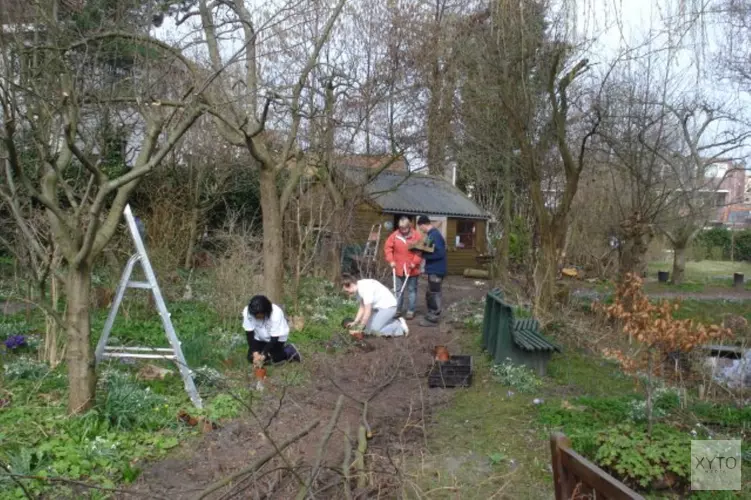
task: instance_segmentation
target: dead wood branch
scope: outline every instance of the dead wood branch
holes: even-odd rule
[[[212,493],[231,483],[231,482],[248,474],[254,473],[274,457],[292,444],[308,434],[319,425],[320,421],[314,421],[301,431],[276,447],[274,450],[271,450],[249,466],[222,479],[215,482],[196,496],[194,500],[203,500]]]
[[[350,440],[350,428],[347,424],[344,434],[344,455],[342,469],[344,493],[346,500],[351,500],[352,498],[350,480],[351,458],[351,450],[352,448]]]
[[[358,474],[357,481],[357,488],[362,489],[366,487],[367,481],[367,477],[365,473],[365,454],[367,450],[367,438],[365,426],[361,425],[358,430],[358,447],[356,452],[355,465]]]
[[[341,412],[343,404],[344,396],[340,395],[337,400],[335,408],[331,418],[325,430],[324,434],[318,447],[314,463],[311,472],[310,477],[307,482],[299,491],[296,498],[298,500],[302,500],[307,497],[319,471],[323,458],[324,453],[335,428]]]

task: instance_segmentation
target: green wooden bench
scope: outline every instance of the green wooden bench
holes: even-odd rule
[[[483,347],[493,356],[494,362],[500,364],[509,359],[515,364],[524,364],[541,376],[545,376],[547,364],[551,357],[553,352],[561,352],[561,348],[543,335],[538,321],[533,318],[515,318],[512,306],[503,301],[501,290],[495,289],[487,293],[483,323]]]

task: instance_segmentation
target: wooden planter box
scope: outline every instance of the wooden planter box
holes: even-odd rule
[[[473,374],[473,360],[472,356],[460,355],[452,355],[448,361],[442,362],[436,361],[431,368],[428,377],[428,386],[432,388],[442,388],[465,387],[471,386]]]

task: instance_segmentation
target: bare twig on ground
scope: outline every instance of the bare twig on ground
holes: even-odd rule
[[[253,464],[214,483],[204,490],[200,494],[195,497],[195,500],[202,500],[214,492],[229,484],[234,480],[251,473],[255,472],[278,454],[280,454],[283,450],[309,433],[319,425],[320,421],[315,421],[298,433],[273,449],[258,459]]]
[[[357,478],[357,485],[358,489],[365,488],[366,484],[365,465],[365,453],[367,450],[367,443],[366,430],[365,426],[361,425],[358,430],[358,447],[356,453],[355,466],[357,470],[358,477]]]
[[[280,395],[277,408],[269,418],[267,423],[263,429],[268,429],[274,420],[278,415],[283,405],[283,403],[286,393],[287,387],[283,385],[281,395]]]
[[[37,499],[21,484],[20,479],[38,480],[43,482],[68,484],[87,489],[111,493],[117,493],[127,495],[151,498],[161,500],[169,500],[168,497],[159,496],[152,493],[143,493],[114,488],[109,488],[95,485],[81,481],[60,477],[47,477],[31,475],[15,474],[8,472],[6,474],[23,489],[27,498],[32,499]]]
[[[333,432],[335,428],[341,412],[343,404],[344,396],[340,395],[337,400],[336,406],[319,445],[317,451],[313,467],[311,471],[310,476],[306,484],[301,487],[296,498],[298,500],[302,500],[306,498],[315,480],[323,460],[323,455]]]
[[[344,455],[342,468],[344,493],[346,500],[351,500],[352,498],[350,482],[351,454],[352,446],[350,440],[350,429],[349,424],[346,425],[344,435]]]

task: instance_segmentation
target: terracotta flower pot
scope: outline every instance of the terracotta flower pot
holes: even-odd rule
[[[440,345],[435,347],[435,358],[437,361],[444,362],[449,360],[450,358],[449,352],[445,346]]]
[[[263,368],[256,368],[254,369],[255,377],[260,380],[266,379],[267,369],[262,367]]]

